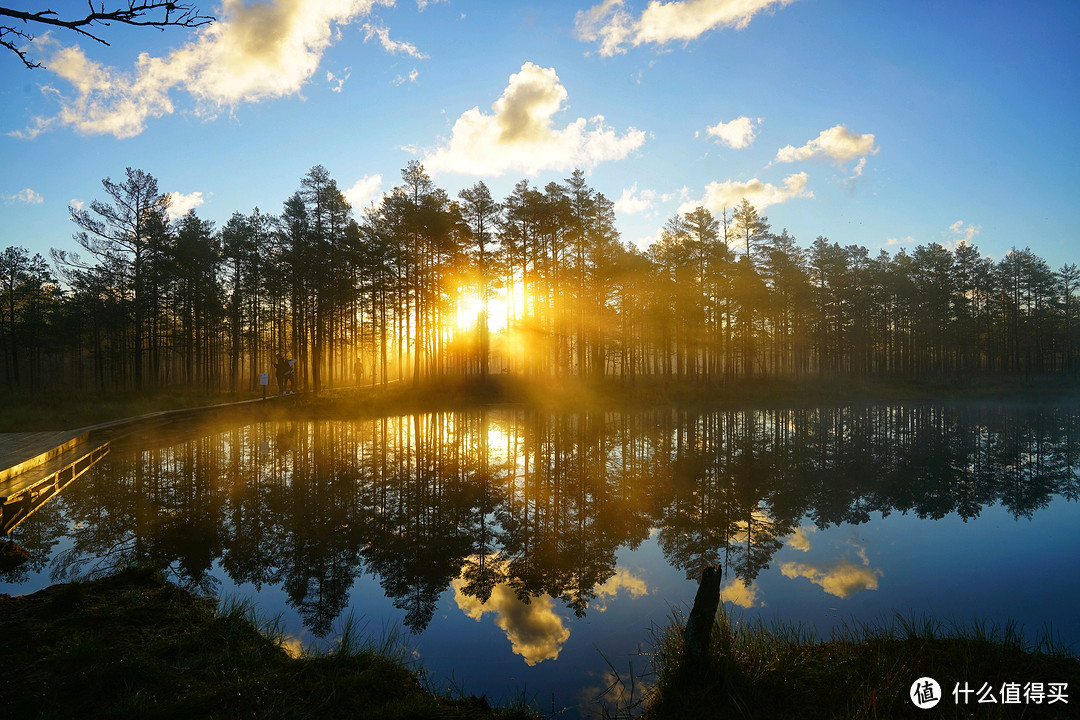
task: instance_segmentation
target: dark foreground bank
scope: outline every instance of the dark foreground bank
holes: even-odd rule
[[[852,626],[825,643],[803,628],[757,623],[745,624],[730,618],[721,606],[705,655],[689,663],[680,621],[656,632],[653,685],[640,703],[644,720],[743,718],[858,719],[891,718],[1000,718],[1063,719],[1080,717],[1080,663],[1072,649],[1057,646],[1049,635],[1031,646],[1014,625],[992,626],[976,622],[966,628],[944,625],[929,619],[896,618],[876,625]],[[937,687],[918,681],[933,678]],[[928,705],[920,709],[913,700]]]
[[[440,697],[424,689],[415,672],[402,661],[354,639],[344,638],[341,652],[319,656],[291,657],[281,639],[254,626],[251,612],[244,607],[218,608],[215,602],[196,597],[167,582],[155,571],[131,570],[110,578],[52,586],[29,596],[0,596],[0,657],[4,658],[5,676],[0,685],[0,718],[18,718],[428,718],[435,719],[484,718],[507,720],[536,717],[529,710],[491,708],[485,699]]]

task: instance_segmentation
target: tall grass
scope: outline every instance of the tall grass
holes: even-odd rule
[[[923,676],[935,677],[943,687],[945,715],[984,717],[1024,717],[1023,706],[981,705],[956,706],[951,691],[955,683],[969,682],[976,686],[986,681],[998,689],[1005,682],[1068,682],[1074,693],[1080,686],[1080,660],[1046,628],[1030,643],[1017,623],[974,620],[967,624],[937,621],[929,617],[896,615],[874,623],[844,623],[825,641],[807,626],[755,620],[747,622],[721,607],[716,619],[709,653],[704,662],[691,667],[683,658],[682,631],[686,619],[676,614],[666,626],[653,629],[653,687],[647,696],[608,715],[624,717],[643,712],[648,719],[734,717],[864,718],[917,717],[920,712],[908,699],[911,683]],[[1075,717],[1076,697],[1070,705],[1040,706],[1036,717]]]

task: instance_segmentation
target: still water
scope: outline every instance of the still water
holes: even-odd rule
[[[280,615],[296,646],[328,647],[350,615],[376,636],[398,629],[431,684],[507,702],[524,696],[543,710],[588,718],[615,676],[640,678],[649,666],[650,630],[689,608],[702,567],[720,562],[724,570],[723,601],[737,616],[808,625],[824,638],[843,624],[888,620],[896,613],[960,622],[1015,620],[1031,640],[1047,629],[1062,643],[1080,650],[1080,502],[1080,408],[964,404],[865,406],[787,410],[554,414],[507,406],[374,419],[277,422],[195,430],[126,442],[17,529],[13,539],[34,554],[29,564],[0,577],[0,591],[19,595],[67,579],[104,573],[138,560],[167,566],[172,579],[199,592],[254,601],[261,615]]]

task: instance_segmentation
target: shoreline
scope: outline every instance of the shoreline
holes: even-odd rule
[[[651,377],[628,381],[614,379],[601,381],[496,375],[486,378],[460,378],[414,384],[398,381],[383,385],[330,388],[319,393],[303,392],[290,396],[269,395],[263,403],[261,393],[211,394],[182,392],[95,394],[50,393],[12,396],[13,403],[0,416],[0,432],[51,431],[69,430],[149,417],[213,412],[230,413],[238,411],[253,415],[296,412],[362,414],[396,412],[418,412],[490,405],[525,405],[548,411],[630,411],[664,407],[683,409],[726,409],[830,406],[856,404],[951,402],[1064,403],[1080,401],[1080,380],[999,378],[979,378],[898,382],[844,378],[809,378],[794,380],[745,379],[728,383],[695,383]]]

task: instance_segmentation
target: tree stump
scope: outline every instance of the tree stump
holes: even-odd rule
[[[683,652],[684,666],[689,668],[703,665],[707,659],[711,636],[720,599],[721,573],[721,565],[704,569],[687,624],[683,633]]]

